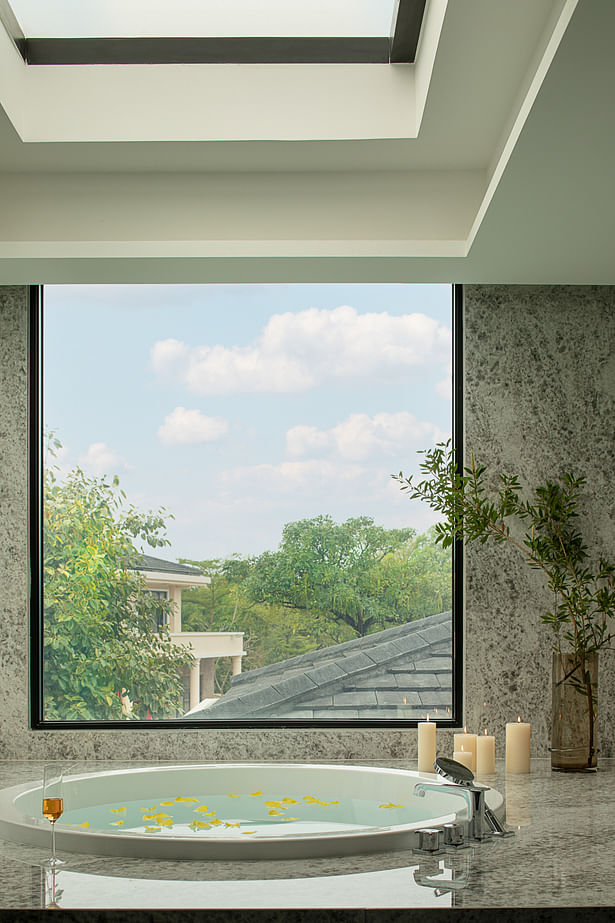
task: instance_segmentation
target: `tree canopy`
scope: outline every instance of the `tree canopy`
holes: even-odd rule
[[[44,698],[46,719],[118,719],[126,716],[126,695],[132,703],[132,718],[173,717],[181,705],[182,691],[181,668],[193,660],[188,651],[172,645],[167,630],[155,631],[156,615],[165,604],[148,593],[143,577],[129,568],[140,556],[134,542],[144,542],[152,548],[169,544],[163,536],[165,511],[143,513],[132,506],[127,507],[118,479],[92,478],[77,467],[60,483],[52,466],[46,468],[44,487]]]

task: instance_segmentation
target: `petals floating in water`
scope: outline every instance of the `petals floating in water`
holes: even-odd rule
[[[180,803],[187,803],[191,802],[194,803],[198,803],[199,799],[197,798],[192,797],[188,797],[176,796],[175,798],[175,802]]]
[[[90,824],[87,820],[85,822],[77,824],[73,824],[67,825],[67,826],[75,828],[89,828]]]
[[[317,803],[318,799],[313,796],[303,796],[303,801],[307,803]]]
[[[210,829],[211,825],[207,823],[195,820],[188,826],[193,830],[202,829]]]
[[[254,797],[262,795],[262,791],[257,791],[249,794],[251,795],[249,796]]]
[[[140,809],[144,812],[150,812],[150,813],[155,811],[158,805],[156,804],[151,808],[146,808]]]
[[[162,828],[159,826],[155,827],[145,826],[145,830],[148,832],[160,832]]]
[[[228,797],[231,798],[237,798],[241,796],[238,794],[228,794]]]
[[[224,824],[226,828],[236,828],[240,827],[240,822],[234,823],[225,822],[225,824]]]
[[[120,821],[112,822],[111,821],[111,825],[114,826],[120,826],[124,824],[124,820],[118,820]]]
[[[257,832],[255,831],[242,831],[242,835],[249,835],[254,834]]]
[[[115,813],[122,813],[126,811],[127,810],[126,806],[121,806],[123,807],[115,808],[109,808],[110,812]]]
[[[206,805],[202,805],[198,807],[193,810],[196,812],[208,813],[210,808]]]
[[[289,797],[286,797],[282,799],[282,803],[285,804],[295,804],[299,803],[298,801],[294,799]]]
[[[403,805],[394,803],[390,802],[392,803],[385,804],[381,804],[380,803],[379,808],[387,809],[391,809],[403,807]]]
[[[283,814],[283,812],[274,808],[273,808],[268,811],[269,816],[270,815],[275,815],[279,816]]]
[[[269,801],[264,801],[265,806],[271,807],[280,808],[282,805],[281,801],[275,800],[267,800]]]
[[[161,801],[160,804],[160,806],[172,806],[176,803],[173,801]]]

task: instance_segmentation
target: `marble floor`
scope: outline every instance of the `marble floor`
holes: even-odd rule
[[[458,852],[420,859],[409,850],[348,857],[303,860],[231,862],[146,860],[64,854],[65,863],[54,878],[41,865],[48,851],[0,840],[0,881],[3,909],[43,909],[54,899],[63,908],[117,909],[197,908],[246,910],[284,908],[396,909],[407,908],[496,908],[615,907],[615,856],[612,845],[615,832],[615,760],[603,760],[597,774],[552,774],[548,760],[533,760],[529,776],[506,775],[499,763],[494,777],[483,780],[505,794],[508,824],[515,830],[515,837],[481,843]],[[41,777],[43,764],[32,762],[1,762],[0,788]],[[76,771],[119,767],[125,763],[94,763],[71,764]],[[392,761],[381,764],[404,769],[416,768],[412,762]]]

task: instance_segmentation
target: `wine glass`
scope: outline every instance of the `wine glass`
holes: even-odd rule
[[[54,764],[49,764],[44,767],[42,802],[42,814],[52,824],[52,856],[42,863],[44,867],[54,869],[65,863],[56,856],[55,839],[55,824],[63,812],[63,774],[62,767]]]

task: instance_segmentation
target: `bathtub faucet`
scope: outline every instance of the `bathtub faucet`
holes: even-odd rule
[[[467,832],[468,837],[479,840],[492,835],[502,836],[507,833],[491,810],[487,806],[485,802],[485,793],[489,788],[474,782],[468,783],[459,783],[451,782],[439,783],[426,781],[417,783],[414,789],[415,796],[424,797],[427,791],[441,792],[445,791],[465,799],[468,811]]]
[[[424,797],[426,790],[440,791],[444,788],[450,792],[464,797],[468,808],[467,835],[475,839],[481,840],[489,836],[505,837],[513,835],[514,832],[506,829],[486,804],[485,797],[488,787],[475,782],[473,772],[465,765],[445,757],[437,757],[434,763],[434,771],[447,781],[439,784],[427,782],[419,782],[415,787],[415,794],[420,797]]]

